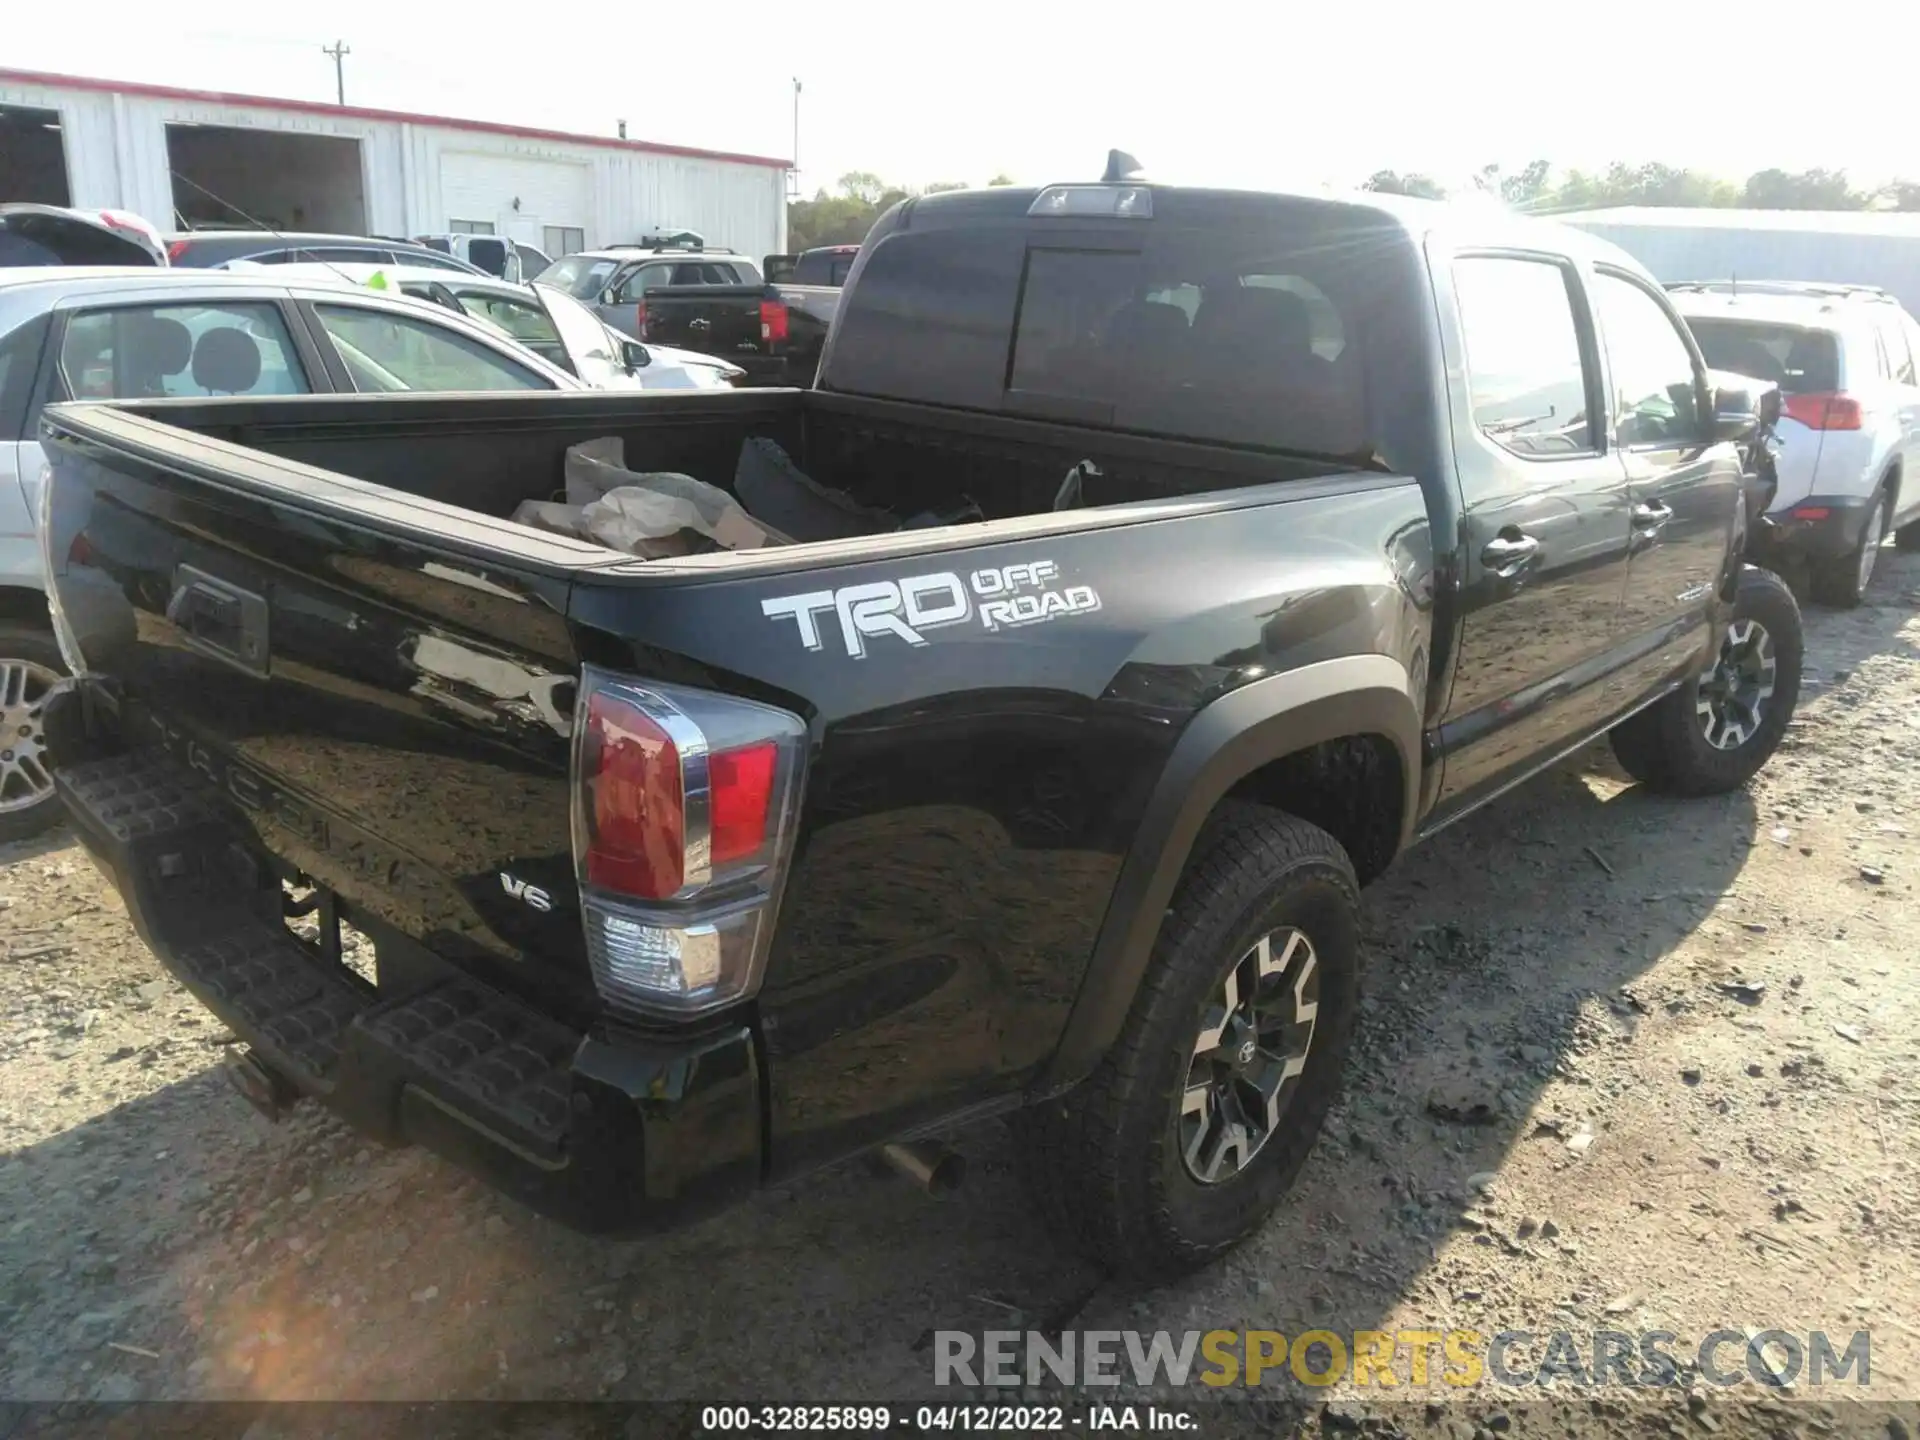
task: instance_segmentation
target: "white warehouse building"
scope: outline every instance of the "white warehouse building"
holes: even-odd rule
[[[638,239],[664,229],[697,231],[710,246],[730,248],[755,259],[785,250],[787,161],[609,137],[565,134],[496,123],[0,69],[0,200],[129,209],[167,230],[213,225],[400,237],[450,231],[500,234],[555,254]]]

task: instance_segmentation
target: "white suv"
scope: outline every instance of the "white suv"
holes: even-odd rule
[[[1728,281],[1668,285],[1673,301],[1691,328],[1709,366],[1774,382],[1782,388],[1783,414],[1777,426],[1779,486],[1769,515],[1776,525],[1770,544],[1806,562],[1814,598],[1833,605],[1857,606],[1870,580],[1878,552],[1890,530],[1902,549],[1920,549],[1920,328],[1894,298],[1877,289],[1808,283]]]

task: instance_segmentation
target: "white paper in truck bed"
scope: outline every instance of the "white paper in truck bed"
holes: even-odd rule
[[[789,543],[787,537],[756,521],[726,492],[679,472],[635,472],[624,468],[624,442],[618,437],[604,437],[569,447],[565,463],[565,502],[523,501],[512,517],[516,523],[571,534],[647,559],[684,555],[717,546],[737,550]]]

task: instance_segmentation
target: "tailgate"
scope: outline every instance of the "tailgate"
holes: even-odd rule
[[[570,847],[569,729],[580,658],[564,614],[575,570],[610,558],[605,551],[293,464],[105,407],[67,406],[49,411],[50,474],[42,537],[52,590],[87,667],[119,682],[123,731],[134,744],[165,749],[215,783],[242,809],[266,850],[339,899],[343,918],[370,930],[383,924],[507,987],[587,1010],[592,994],[575,894]],[[529,887],[551,899],[543,909],[526,902]]]
[[[730,358],[744,354],[764,353],[761,324],[761,304],[766,292],[759,286],[675,286],[647,292],[645,340]]]

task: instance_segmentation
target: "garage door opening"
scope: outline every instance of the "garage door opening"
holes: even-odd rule
[[[183,228],[262,228],[357,235],[366,233],[367,224],[360,142],[356,139],[195,124],[170,124],[166,127],[175,214]]]
[[[63,206],[71,204],[60,114],[56,110],[28,107],[0,106],[0,202],[22,202]]]

